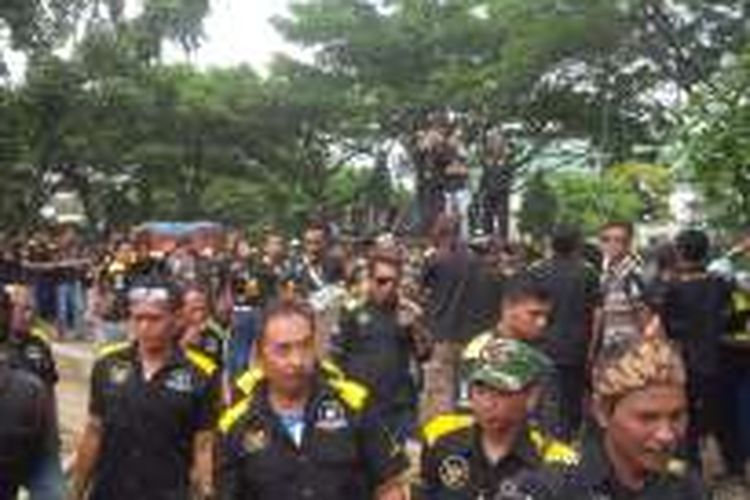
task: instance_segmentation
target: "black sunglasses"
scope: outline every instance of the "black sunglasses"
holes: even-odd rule
[[[376,284],[380,286],[385,286],[383,285],[391,284],[396,282],[396,278],[390,277],[376,277],[375,280]]]

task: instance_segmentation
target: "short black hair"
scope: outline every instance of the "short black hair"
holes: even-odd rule
[[[132,283],[128,290],[128,296],[129,302],[138,301],[139,290],[163,290],[166,295],[166,301],[172,311],[178,310],[182,305],[182,293],[174,280],[157,274],[143,276],[137,279]]]
[[[546,304],[552,302],[552,297],[540,283],[528,274],[524,273],[511,279],[504,284],[502,294],[502,304],[515,304],[521,302],[530,300]]]
[[[553,230],[551,242],[551,246],[553,251],[556,255],[569,256],[577,252],[581,249],[583,239],[581,231],[578,227],[570,225],[560,225]]]
[[[267,331],[268,326],[273,320],[284,317],[299,317],[308,322],[313,332],[316,332],[316,328],[317,324],[315,312],[309,304],[305,302],[297,300],[280,300],[275,302],[270,303],[263,311],[260,330],[256,341],[259,346],[262,343]]]
[[[329,227],[327,223],[323,219],[319,217],[315,217],[308,220],[304,228],[304,232],[313,231],[321,231],[325,234],[327,238],[329,230],[328,232]]]
[[[710,241],[708,237],[703,231],[692,229],[688,229],[679,233],[675,239],[675,246],[677,253],[683,260],[696,263],[703,262],[707,259],[710,249]]]
[[[377,266],[381,264],[394,268],[400,273],[402,270],[403,261],[398,251],[394,249],[382,248],[378,248],[371,252],[368,257],[368,272],[372,274]]]
[[[634,224],[629,221],[618,220],[616,221],[610,221],[606,223],[600,228],[600,232],[615,228],[621,229],[625,231],[629,239],[633,238],[635,231]]]

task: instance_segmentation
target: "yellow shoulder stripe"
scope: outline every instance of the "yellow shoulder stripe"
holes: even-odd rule
[[[423,428],[422,432],[425,443],[429,446],[433,446],[439,439],[449,434],[468,427],[474,424],[474,416],[467,414],[453,413],[438,416],[429,421]]]
[[[321,362],[321,366],[325,374],[338,378],[346,378],[344,371],[337,365],[333,362],[329,360],[324,360]]]
[[[362,304],[361,300],[360,300],[356,298],[348,298],[344,303],[344,309],[348,312],[352,312],[359,308]]]
[[[578,464],[580,460],[580,455],[574,448],[560,441],[552,439],[546,438],[542,433],[537,430],[532,430],[530,433],[530,438],[541,457],[543,462],[547,464],[559,464],[571,466]]]
[[[127,341],[122,341],[106,345],[99,349],[97,356],[101,358],[106,357],[119,352],[123,351],[127,349],[131,346],[131,343]]]
[[[235,384],[242,394],[249,397],[257,385],[264,376],[262,371],[258,366],[245,371],[236,379]],[[328,360],[323,360],[321,363],[322,370],[326,375],[335,379],[345,379],[346,376],[342,369],[332,362]]]
[[[229,337],[229,332],[216,321],[212,318],[207,321],[206,327],[216,333],[220,337],[224,340],[227,340]]]
[[[107,268],[107,272],[110,274],[124,273],[127,269],[127,266],[122,262],[118,260],[114,260]]]
[[[41,325],[34,325],[30,331],[30,335],[42,341],[47,344],[51,343],[51,337],[48,331]]]
[[[672,475],[678,477],[683,477],[687,474],[688,470],[688,466],[686,462],[682,460],[676,459],[670,459],[667,464],[667,472]]]
[[[736,311],[740,312],[744,312],[750,310],[750,296],[747,292],[741,291],[735,291],[733,294],[733,304]]]
[[[224,434],[228,433],[237,422],[248,410],[250,406],[250,398],[245,398],[223,412],[219,420],[219,431]]]
[[[332,378],[327,381],[331,386],[350,408],[356,411],[361,411],[364,407],[369,397],[370,393],[369,389],[365,386],[353,380],[342,378]]]
[[[187,359],[202,371],[205,375],[212,376],[218,368],[215,362],[210,358],[204,354],[194,349],[185,349]]]
[[[256,367],[248,370],[238,377],[235,383],[238,389],[246,396],[250,396],[253,392],[258,384],[264,377],[262,370]]]

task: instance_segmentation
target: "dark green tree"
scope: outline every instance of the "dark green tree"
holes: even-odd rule
[[[543,172],[535,172],[527,181],[524,192],[519,217],[519,229],[521,233],[530,236],[535,242],[542,242],[545,237],[549,235],[558,221],[558,202],[556,194],[548,182]]]
[[[634,147],[658,143],[672,124],[668,105],[659,98],[668,88],[689,91],[716,71],[722,54],[733,53],[747,34],[742,18],[748,6],[739,1],[610,1],[560,2],[556,0],[524,1],[420,0],[379,2],[360,0],[316,0],[292,4],[291,16],[276,23],[287,39],[313,50],[317,57],[311,70],[345,82],[356,96],[354,114],[365,117],[373,136],[380,139],[399,139],[411,152],[420,187],[427,177],[416,150],[416,136],[435,110],[448,110],[460,118],[469,147],[482,149],[484,132],[502,123],[514,127],[522,141],[517,141],[506,163],[509,178],[520,175],[537,153],[553,140],[576,138],[588,141],[591,158],[603,167],[633,158]]]
[[[671,155],[680,167],[679,174],[686,180],[697,186],[704,197],[708,220],[720,228],[734,229],[750,221],[750,139],[748,132],[750,125],[750,50],[747,50],[717,78],[697,91],[683,116],[683,124],[678,130],[677,138],[671,146]]]

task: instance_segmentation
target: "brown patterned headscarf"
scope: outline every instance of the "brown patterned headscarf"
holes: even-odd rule
[[[594,396],[601,400],[614,401],[632,392],[644,389],[653,385],[684,385],[686,381],[686,373],[684,364],[680,354],[673,344],[661,336],[645,336],[634,343],[619,356],[613,359],[609,359],[595,368],[593,376]]]

